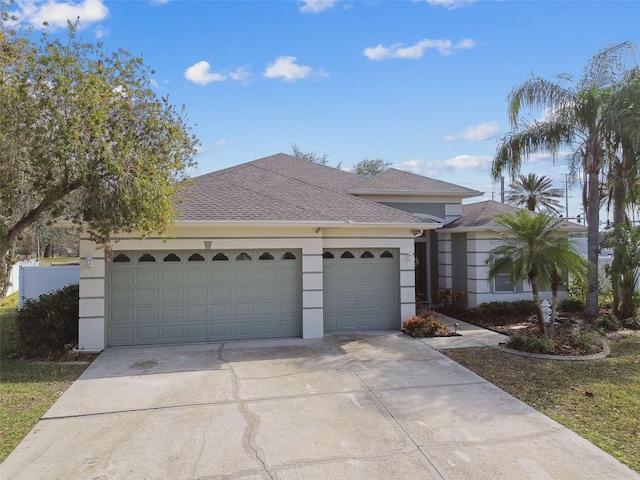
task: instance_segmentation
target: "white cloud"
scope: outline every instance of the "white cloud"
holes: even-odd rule
[[[163,5],[168,4],[170,0],[150,0],[149,3],[150,5],[155,6]]]
[[[108,35],[109,31],[105,28],[101,26],[97,26],[94,30],[95,35],[97,39],[103,38],[104,36]]]
[[[429,5],[436,6],[442,6],[448,9],[453,9],[461,7],[470,4],[475,3],[476,0],[425,0]]]
[[[486,122],[478,125],[465,128],[462,132],[456,135],[448,135],[444,137],[444,141],[463,140],[486,140],[496,136],[501,132],[499,125],[495,122]]]
[[[460,155],[444,160],[428,161],[420,159],[415,159],[393,165],[397,168],[426,176],[438,178],[445,173],[471,171],[489,171],[494,157],[487,155]]]
[[[229,78],[233,80],[244,84],[248,83],[252,79],[252,75],[247,69],[249,68],[246,66],[236,68],[234,71],[233,71],[228,74]]]
[[[451,55],[458,50],[471,49],[476,45],[472,39],[466,38],[454,43],[448,39],[423,39],[411,46],[405,46],[401,43],[394,44],[389,46],[384,46],[380,44],[375,47],[371,47],[363,49],[363,55],[372,60],[395,59],[418,59],[422,58],[426,51],[431,49],[436,50],[442,55]]]
[[[206,61],[199,61],[185,70],[184,75],[185,78],[198,85],[206,85],[212,82],[226,81],[226,76],[218,73],[210,72],[210,64]]]
[[[300,0],[300,11],[303,13],[317,13],[334,7],[336,0]]]
[[[268,64],[263,76],[267,78],[282,78],[287,81],[293,81],[305,78],[312,75],[325,77],[329,75],[321,70],[313,71],[311,67],[302,65],[297,65],[296,62],[297,58],[293,56],[282,56],[277,58],[275,62]]]
[[[228,141],[226,140],[219,140],[214,143],[219,146],[220,146],[228,144]]]
[[[18,8],[17,15],[21,21],[29,24],[36,28],[44,28],[42,23],[47,22],[50,29],[65,28],[68,21],[75,22],[78,17],[80,21],[79,28],[84,28],[93,23],[101,21],[107,17],[109,13],[108,8],[103,4],[103,0],[84,0],[80,2],[49,0],[45,1],[37,0],[20,0],[17,2]]]

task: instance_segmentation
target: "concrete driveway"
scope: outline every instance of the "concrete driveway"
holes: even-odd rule
[[[77,380],[0,467],[1,479],[367,479],[559,479],[640,479],[638,475],[596,447],[452,361],[424,343],[393,331],[362,334],[331,335],[321,340],[286,340],[107,349]]]

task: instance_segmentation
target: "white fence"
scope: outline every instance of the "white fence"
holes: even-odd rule
[[[33,259],[31,260],[23,260],[18,262],[12,266],[12,269],[9,275],[9,286],[6,295],[8,296],[14,293],[19,290],[20,268],[26,266],[38,266],[38,260]]]
[[[59,266],[37,267],[27,267],[21,266],[19,270],[19,307],[20,309],[27,299],[35,299],[42,295],[62,288],[66,286],[79,283],[79,265],[63,265]]]

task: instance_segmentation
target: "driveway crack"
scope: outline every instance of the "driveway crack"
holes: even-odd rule
[[[253,453],[255,457],[261,464],[265,473],[268,475],[268,478],[273,479],[273,477],[266,465],[263,457],[260,453],[258,447],[254,445],[255,433],[256,427],[259,422],[259,418],[250,412],[246,402],[242,402],[240,405],[243,413],[247,420],[248,424],[248,432],[246,445]]]

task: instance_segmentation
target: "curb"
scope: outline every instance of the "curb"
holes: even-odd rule
[[[601,359],[607,357],[610,353],[610,348],[608,342],[603,337],[603,350],[598,353],[590,355],[574,356],[550,355],[524,352],[507,348],[502,346],[494,346],[493,348],[509,354],[517,355],[532,358],[560,361],[584,361]]]

